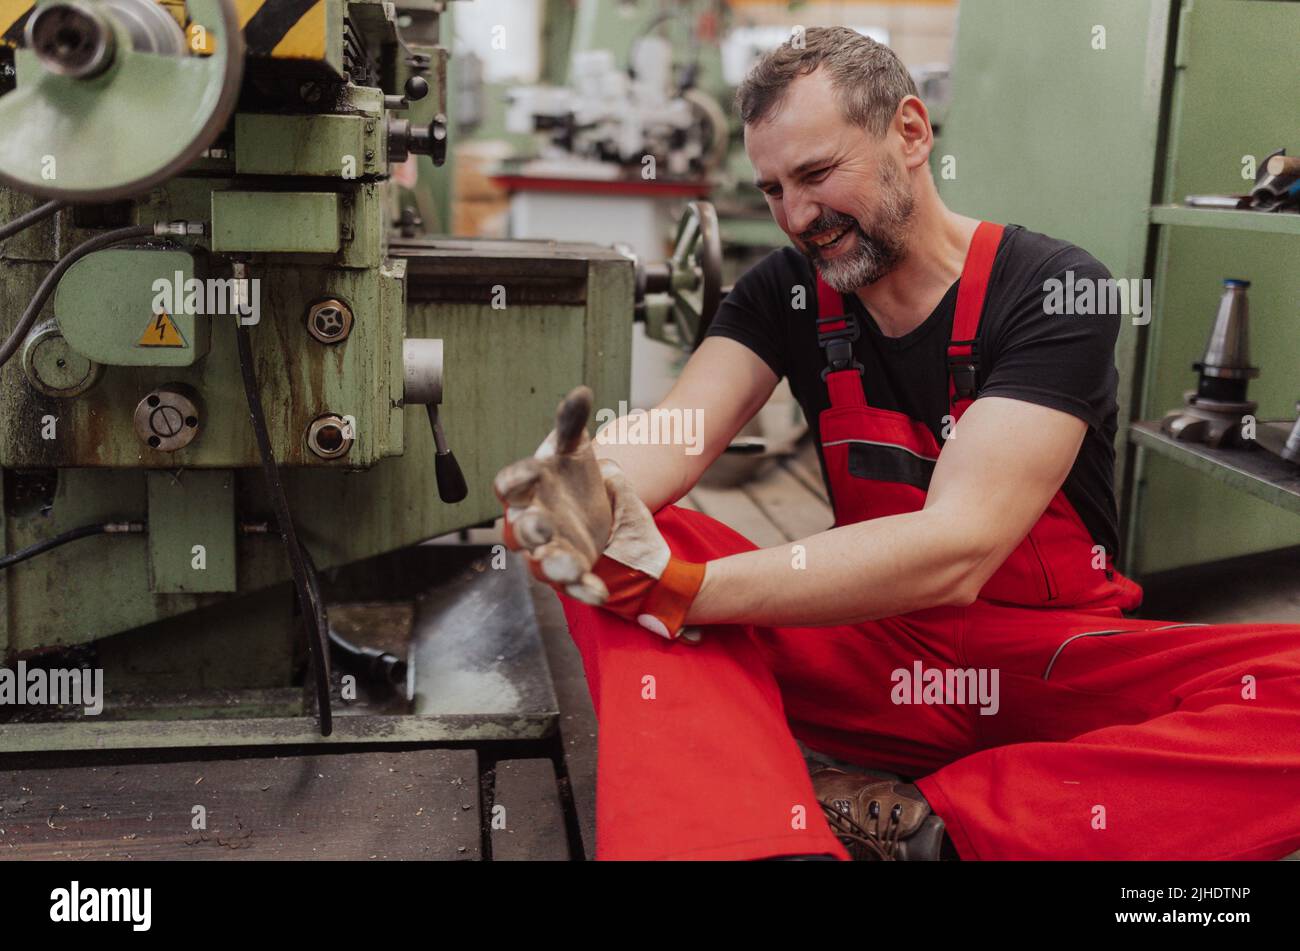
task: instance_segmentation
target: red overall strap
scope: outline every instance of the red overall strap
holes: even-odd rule
[[[976,341],[990,275],[1005,226],[982,221],[977,227],[965,260],[959,286],[951,337],[947,352],[949,375],[949,400],[954,416],[958,417],[973,400],[976,389],[976,376],[978,369],[978,356],[975,351]]]
[[[857,339],[858,329],[855,316],[846,314],[842,296],[831,288],[818,273],[816,290],[818,302],[819,318],[817,325],[820,343],[826,336],[842,331],[851,349],[851,341]],[[849,368],[824,373],[832,407],[866,406],[861,367],[853,359],[849,348]]]
[[[818,273],[816,279],[817,286],[816,288],[819,312],[819,317],[829,320],[838,317],[842,318],[845,312],[841,295],[830,287]],[[839,329],[833,324],[828,324],[826,329]]]

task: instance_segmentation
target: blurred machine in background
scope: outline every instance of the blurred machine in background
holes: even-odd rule
[[[600,19],[611,6],[590,0],[574,15],[616,28],[608,31],[592,30],[570,50],[568,85],[515,85],[506,92],[505,132],[531,137],[535,154],[520,155],[500,164],[495,181],[510,194],[509,233],[512,237],[592,240],[626,245],[643,261],[661,261],[675,219],[688,199],[707,198],[730,147],[731,131],[727,114],[715,98],[697,86],[698,61],[683,61],[683,50],[698,55],[694,47],[677,46],[652,30],[681,11],[658,15],[629,42],[626,21],[611,23]],[[626,61],[621,63],[613,47],[626,48]]]
[[[765,251],[786,243],[752,182],[740,123],[731,106],[735,90],[756,58],[790,38],[792,30],[816,24],[845,23],[881,42],[898,44],[939,127],[948,101],[948,57],[955,18],[955,4],[868,3],[830,6],[813,4],[791,11],[786,4],[756,0],[584,0],[546,3],[541,84],[517,83],[484,87],[481,67],[467,86],[456,116],[472,121],[476,136],[509,139],[512,148],[484,150],[510,197],[509,235],[523,237],[569,237],[576,220],[562,205],[586,194],[619,195],[620,187],[646,207],[659,206],[653,215],[629,206],[608,221],[624,225],[624,233],[609,239],[626,242],[643,256],[661,253],[686,200],[708,196],[719,209],[728,283]],[[501,17],[527,3],[496,0]],[[492,99],[501,98],[500,125],[493,124]]]
[[[511,90],[506,129],[515,133],[544,132],[548,139],[540,158],[527,163],[522,170],[612,179],[627,174],[644,179],[705,179],[725,158],[729,142],[727,115],[713,98],[690,85],[689,71],[680,79],[674,75],[672,45],[662,37],[645,36],[635,44],[627,72],[617,68],[611,50],[575,51],[572,65],[573,87],[521,86]]]

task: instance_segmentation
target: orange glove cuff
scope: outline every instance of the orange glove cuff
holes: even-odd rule
[[[635,622],[669,640],[676,639],[684,625],[686,616],[703,583],[705,564],[685,561],[671,557],[661,578],[656,578],[602,555],[591,569],[604,582],[609,596],[601,607]],[[516,551],[518,546],[507,511],[503,523],[503,537],[508,548]],[[540,581],[562,590],[545,576],[539,563],[530,558],[525,558],[531,573]]]
[[[701,587],[706,565],[670,558],[661,578],[655,578],[602,555],[592,569],[606,585],[610,595],[603,608],[633,620],[655,633],[670,640],[676,638],[684,625],[686,615]]]

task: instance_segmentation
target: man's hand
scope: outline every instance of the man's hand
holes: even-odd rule
[[[592,405],[592,392],[583,385],[570,392],[557,408],[556,426],[532,457],[504,467],[494,479],[494,490],[505,507],[505,542],[510,549],[525,552],[531,572],[539,579],[581,601],[606,608],[670,640],[680,637],[697,643],[699,632],[682,630],[683,621],[704,577],[704,565],[674,559],[650,513],[615,460],[597,460],[585,427]]]
[[[580,387],[572,391],[557,408],[556,424],[532,457],[505,466],[494,479],[494,490],[505,507],[505,542],[510,549],[526,552],[534,575],[587,603],[601,604],[608,594],[602,581],[590,571],[609,541],[613,522],[612,510],[601,470],[584,427],[593,403],[590,388]]]

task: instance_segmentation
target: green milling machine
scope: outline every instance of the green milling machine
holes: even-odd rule
[[[493,522],[500,510],[490,482],[500,466],[533,452],[563,395],[580,381],[592,387],[597,408],[628,399],[633,312],[677,324],[693,339],[701,299],[716,299],[717,275],[691,255],[716,248],[716,232],[683,241],[676,265],[641,266],[623,252],[593,245],[418,236],[398,211],[396,178],[409,156],[428,156],[439,166],[447,152],[447,56],[437,34],[443,2],[356,0],[0,0],[0,356],[0,469],[4,555],[0,562],[0,669],[103,670],[103,712],[72,707],[0,705],[0,752],[124,748],[537,739],[554,732],[558,716],[522,567],[498,546],[418,543]],[[381,602],[377,617],[337,602]]]

